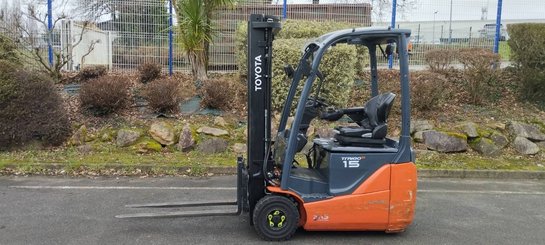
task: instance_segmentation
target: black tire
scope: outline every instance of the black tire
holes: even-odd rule
[[[253,219],[254,227],[258,235],[263,239],[269,241],[282,241],[289,240],[294,234],[298,227],[300,217],[298,209],[295,203],[287,197],[272,195],[267,195],[257,202],[253,215]]]

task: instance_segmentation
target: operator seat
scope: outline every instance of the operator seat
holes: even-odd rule
[[[387,121],[389,113],[391,110],[396,95],[390,92],[375,96],[372,98],[364,105],[363,112],[363,119],[359,122],[355,122],[360,126],[338,127],[334,128],[339,132],[334,136],[340,145],[347,146],[381,147],[386,142],[385,138],[387,134]]]

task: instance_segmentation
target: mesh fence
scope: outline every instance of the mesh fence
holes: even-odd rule
[[[47,0],[1,0],[0,6],[0,31],[15,38],[25,39],[26,46],[35,46],[45,50],[50,42],[57,52],[75,60],[65,68],[74,69],[86,65],[98,64],[107,65],[113,69],[134,70],[141,64],[150,62],[162,64],[167,70],[171,64],[174,71],[189,71],[189,64],[183,51],[176,41],[178,27],[176,14],[173,13],[173,26],[170,25],[170,17],[169,0],[53,0],[53,19],[55,23],[53,31],[47,32]],[[433,49],[457,49],[467,47],[477,47],[493,50],[495,43],[498,0],[397,0],[395,27],[411,29],[413,34],[411,38],[412,45],[411,65],[422,65],[425,51]],[[214,14],[215,35],[209,51],[209,69],[219,71],[232,71],[237,69],[235,53],[234,34],[238,25],[247,20],[249,13],[261,13],[284,16],[289,19],[350,22],[362,26],[388,26],[392,25],[393,0],[288,0],[285,6],[283,0],[261,1],[255,0],[239,1],[232,7],[220,9]],[[506,26],[511,23],[530,22],[545,22],[545,2],[541,0],[503,0],[502,23],[499,35],[499,52],[504,60],[509,61],[509,51],[505,41],[508,37]],[[26,30],[17,29],[13,24],[14,13],[21,12],[21,18]],[[36,19],[29,18],[29,7],[32,3],[40,17]],[[169,30],[173,31],[173,43],[169,38]],[[386,59],[382,59],[381,64],[387,64]],[[172,56],[169,51],[171,45],[173,49]]]

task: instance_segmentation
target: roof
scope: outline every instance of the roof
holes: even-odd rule
[[[330,42],[343,37],[351,37],[363,39],[370,40],[377,43],[387,43],[391,37],[395,37],[401,35],[405,35],[409,38],[411,34],[411,30],[407,29],[393,29],[389,27],[362,27],[360,28],[354,28],[341,30],[328,33],[321,36],[312,41],[309,45],[313,44],[321,47],[325,45]]]

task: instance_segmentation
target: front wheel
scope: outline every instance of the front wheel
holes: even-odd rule
[[[269,241],[282,241],[290,239],[298,228],[300,216],[296,204],[288,198],[283,196],[267,195],[257,202],[253,215],[253,219],[254,227],[258,235],[263,239]]]

